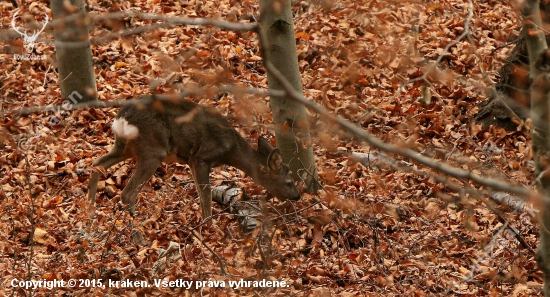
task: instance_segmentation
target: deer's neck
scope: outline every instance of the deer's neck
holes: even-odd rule
[[[227,164],[242,170],[249,176],[253,178],[255,182],[261,183],[261,173],[262,173],[260,165],[265,163],[264,157],[263,157],[249,144],[244,140],[240,141],[235,152],[232,157],[231,164]]]

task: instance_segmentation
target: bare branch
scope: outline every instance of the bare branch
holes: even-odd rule
[[[400,146],[387,143],[371,135],[361,128],[350,122],[340,117],[331,114],[325,109],[311,100],[306,99],[300,92],[295,91],[291,84],[287,81],[283,74],[278,71],[269,61],[265,61],[264,64],[267,70],[272,73],[281,84],[287,96],[305,105],[328,120],[336,123],[345,130],[350,132],[364,140],[377,149],[387,152],[403,156],[422,164],[451,176],[458,178],[464,178],[481,185],[490,187],[496,190],[507,191],[527,197],[537,197],[543,199],[538,193],[524,187],[516,186],[504,181],[479,175],[467,170],[464,170],[444,163],[425,156],[415,151]],[[261,45],[267,44],[261,35]]]
[[[143,13],[127,11],[118,12],[99,15],[93,15],[89,14],[86,21],[92,24],[102,21],[130,17],[164,22],[146,26],[128,29],[91,40],[91,44],[101,44],[120,37],[139,34],[146,32],[153,31],[162,28],[167,28],[180,25],[197,26],[214,26],[223,29],[235,31],[251,31],[256,32],[258,29],[258,24],[252,24],[232,22],[223,20],[206,18],[195,18],[173,17],[148,13]],[[81,16],[79,15],[73,15],[60,19],[53,20],[47,24],[50,27],[63,27],[69,22],[78,20]],[[20,35],[11,33],[15,30],[9,29],[7,34],[4,32],[0,32],[0,39],[7,40],[20,37]],[[59,42],[58,45],[69,48],[76,47],[80,47],[87,44],[83,42]],[[35,40],[39,42],[53,44],[53,41],[42,38]]]
[[[149,96],[143,96],[131,100],[125,99],[110,101],[97,101],[85,102],[77,104],[67,104],[40,106],[18,109],[8,109],[0,111],[0,117],[11,114],[16,115],[26,115],[50,111],[53,110],[75,110],[93,107],[120,107],[132,104],[149,104],[153,99]],[[264,96],[279,96],[284,95],[284,91],[264,91],[253,88],[244,87],[227,85],[229,86],[220,86],[215,88],[215,92],[222,92],[243,93]],[[159,101],[172,100],[184,100],[188,96],[197,96],[207,91],[200,88],[192,91],[184,90],[180,94],[162,95],[156,95],[155,100]]]

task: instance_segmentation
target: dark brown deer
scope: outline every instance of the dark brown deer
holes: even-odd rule
[[[226,164],[242,170],[276,197],[282,200],[298,200],[300,195],[287,166],[283,164],[279,150],[271,147],[264,137],[258,138],[258,150],[253,149],[247,142],[231,125],[226,118],[212,109],[187,100],[179,100],[174,102],[153,100],[153,104],[145,106],[129,105],[122,107],[111,126],[116,136],[114,147],[109,153],[93,161],[92,166],[102,166],[107,169],[117,163],[133,157],[137,158],[137,168],[121,195],[122,202],[133,215],[138,195],[142,187],[151,177],[162,162],[175,162],[187,164],[190,166],[200,200],[203,219],[209,219],[212,214],[212,200],[209,174],[212,167]],[[94,204],[99,176],[96,171],[92,171],[92,175],[88,188],[90,202]]]

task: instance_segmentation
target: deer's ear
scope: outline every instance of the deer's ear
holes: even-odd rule
[[[270,171],[277,172],[281,171],[283,161],[280,153],[279,149],[273,149],[269,155],[267,162],[268,167]]]

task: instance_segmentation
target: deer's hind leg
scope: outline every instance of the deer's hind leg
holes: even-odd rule
[[[126,150],[126,141],[123,140],[117,137],[115,144],[112,150],[107,154],[93,161],[92,166],[102,166],[106,170],[112,166],[129,158],[133,156]],[[88,187],[88,199],[93,206],[95,204],[95,200],[99,178],[99,175],[96,171],[92,170],[91,178]]]

